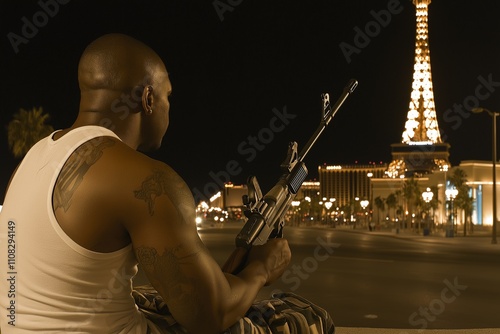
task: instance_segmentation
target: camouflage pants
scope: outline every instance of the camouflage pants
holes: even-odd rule
[[[292,293],[283,293],[279,295],[274,295],[269,299],[262,300],[254,303],[243,318],[222,333],[225,334],[266,334],[270,333],[285,334],[334,334],[335,328],[330,315],[323,309],[303,298]],[[134,287],[133,295],[140,310],[145,314],[147,319],[154,324],[156,330],[166,334],[173,334],[188,333],[173,318],[162,298],[150,285]],[[148,333],[154,333],[151,329]]]

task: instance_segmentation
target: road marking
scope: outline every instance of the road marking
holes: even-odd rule
[[[371,319],[377,319],[378,317],[378,315],[372,314],[368,314],[364,316],[364,318]]]

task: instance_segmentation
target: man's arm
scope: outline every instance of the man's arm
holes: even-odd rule
[[[290,252],[286,240],[274,240],[263,246],[256,247],[250,254],[247,266],[236,276],[222,272],[220,267],[212,257],[199,237],[195,224],[195,210],[193,198],[186,184],[173,170],[164,164],[155,161],[144,165],[137,174],[142,174],[134,188],[130,190],[127,214],[126,227],[130,235],[137,258],[151,283],[164,298],[175,319],[192,333],[218,333],[233,324],[248,310],[262,286],[271,282],[280,277],[290,260]]]

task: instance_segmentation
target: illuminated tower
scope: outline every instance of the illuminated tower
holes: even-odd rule
[[[386,174],[391,178],[402,177],[420,176],[439,170],[448,170],[449,144],[442,142],[438,125],[435,108],[431,71],[428,31],[428,6],[432,0],[412,0],[416,8],[416,35],[414,69],[411,95],[407,117],[401,143],[391,144],[393,160],[389,166]]]

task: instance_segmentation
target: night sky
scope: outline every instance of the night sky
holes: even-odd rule
[[[159,151],[147,154],[171,165],[186,181],[192,190],[204,191],[215,175],[232,174],[231,181],[237,184],[244,183],[249,175],[257,175],[263,191],[267,191],[281,174],[279,166],[286,155],[288,143],[295,140],[301,149],[319,124],[322,93],[329,93],[332,102],[336,101],[348,81],[355,77],[360,85],[347,100],[306,158],[310,179],[317,178],[317,166],[321,164],[365,164],[391,161],[390,144],[400,142],[410,98],[415,44],[415,7],[410,0],[383,0],[257,1],[243,0],[189,1],[185,0],[145,1],[62,0],[54,7],[55,0],[27,1],[2,1],[0,7],[2,44],[0,128],[0,199],[10,175],[19,161],[14,159],[7,146],[6,126],[18,108],[42,107],[50,116],[49,123],[56,129],[70,126],[76,117],[79,101],[77,66],[80,55],[87,44],[104,33],[117,32],[128,34],[150,45],[164,59],[173,87],[170,127]],[[434,0],[429,7],[430,49],[436,109],[442,138],[451,145],[450,160],[453,166],[464,160],[491,160],[491,118],[485,114],[471,115],[469,110],[477,104],[500,112],[500,2],[496,0]],[[15,45],[8,38],[16,35],[26,42]],[[36,32],[22,26],[35,23]]]

